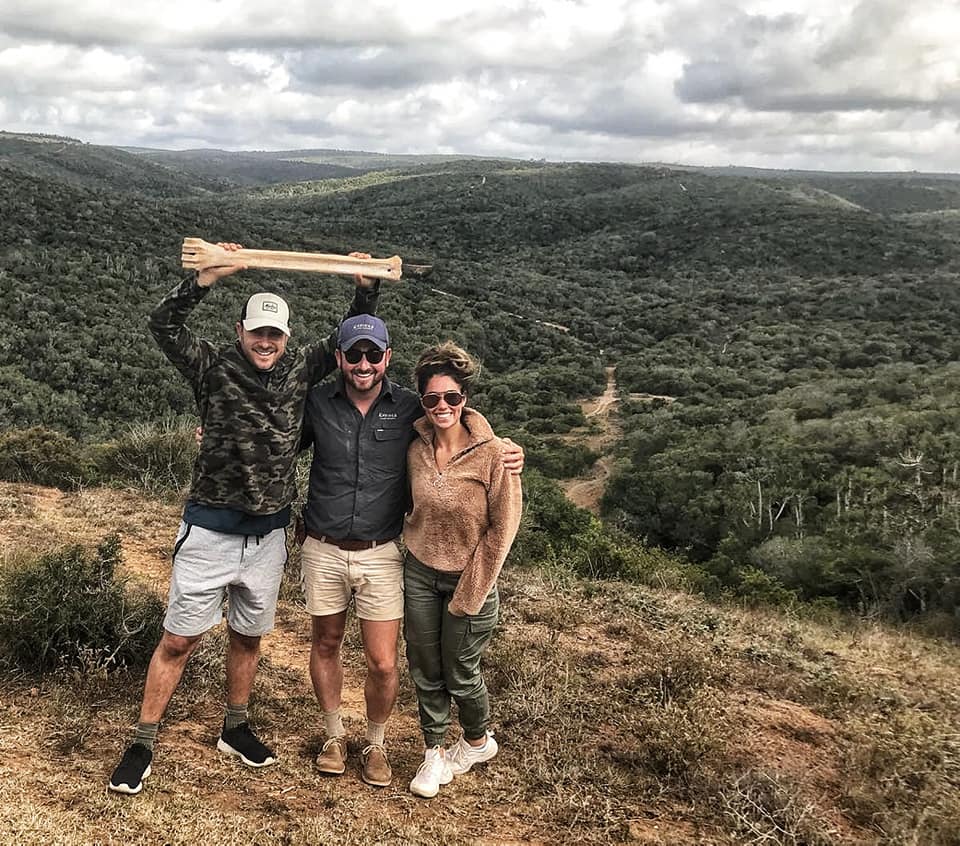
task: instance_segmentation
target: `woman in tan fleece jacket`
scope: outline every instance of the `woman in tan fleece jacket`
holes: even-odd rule
[[[414,370],[425,416],[415,424],[417,434],[408,451],[408,470],[413,506],[405,521],[404,538],[408,550],[405,565],[405,635],[410,672],[417,691],[420,720],[426,746],[424,760],[411,784],[412,793],[428,798],[436,795],[441,785],[497,754],[498,746],[489,728],[489,699],[479,664],[497,622],[499,603],[496,580],[519,527],[522,503],[520,479],[503,468],[501,443],[482,414],[465,406],[467,394],[477,376],[478,364],[463,350],[450,341],[424,351]],[[456,700],[463,736],[446,752],[442,746],[450,721],[450,699]]]

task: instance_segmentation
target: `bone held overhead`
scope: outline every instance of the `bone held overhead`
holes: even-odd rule
[[[197,271],[216,266],[245,266],[249,268],[301,271],[345,275],[360,274],[364,276],[392,281],[400,280],[403,270],[402,259],[398,256],[366,259],[332,254],[268,250],[242,249],[230,251],[199,238],[185,238],[182,245],[181,260],[182,267]],[[428,265],[414,265],[408,267],[408,275],[419,276],[427,275],[433,269]]]

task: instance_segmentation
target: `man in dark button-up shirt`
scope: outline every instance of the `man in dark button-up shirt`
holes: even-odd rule
[[[395,703],[398,689],[397,643],[403,610],[402,557],[397,543],[407,505],[407,449],[414,435],[413,422],[423,415],[418,394],[385,378],[391,354],[387,328],[379,318],[360,314],[341,323],[336,356],[341,373],[335,382],[316,387],[309,394],[305,411],[303,447],[314,446],[307,501],[303,514],[306,533],[302,553],[303,583],[307,609],[312,616],[311,679],[323,713],[326,740],[316,760],[316,768],[323,774],[340,775],[346,770],[347,740],[340,711],[343,673],[340,653],[349,602],[353,598],[360,623],[367,670],[364,692],[367,717],[366,738],[361,756],[363,781],[376,786],[387,786],[393,778],[384,744],[385,725]],[[507,468],[519,473],[523,464],[523,450],[513,445],[503,458]]]
[[[422,414],[416,393],[391,383],[384,377],[391,353],[387,328],[380,319],[365,314],[362,319],[347,319],[341,324],[336,355],[340,373],[336,382],[310,392],[305,411],[303,442],[314,447],[304,519],[306,534],[302,550],[302,578],[307,610],[312,616],[311,680],[323,713],[326,740],[315,762],[319,772],[338,776],[346,770],[347,738],[340,712],[343,673],[340,653],[349,602],[353,599],[359,620],[368,673],[365,685],[367,732],[361,757],[363,781],[376,786],[387,786],[393,777],[384,746],[385,724],[395,703],[398,687],[397,642],[403,610],[401,553],[397,544],[407,498],[406,451],[413,434],[412,422]]]
[[[380,393],[366,415],[362,415],[350,400],[343,377],[339,376],[335,381],[321,385],[308,396],[304,434],[314,446],[307,503],[303,513],[305,525],[311,532],[337,538],[370,541],[395,538],[400,535],[407,504],[406,454],[414,433],[411,425],[424,414],[417,394],[384,378]]]

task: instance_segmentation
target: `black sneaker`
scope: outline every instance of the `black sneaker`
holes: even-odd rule
[[[137,794],[142,790],[144,780],[151,775],[152,750],[139,743],[135,743],[128,747],[113,774],[109,783],[109,789],[115,792],[132,795]]]
[[[275,763],[276,759],[273,752],[261,742],[251,730],[248,723],[245,722],[231,729],[223,729],[217,745],[218,750],[226,754],[240,757],[241,761],[248,766],[257,768],[267,766]]]

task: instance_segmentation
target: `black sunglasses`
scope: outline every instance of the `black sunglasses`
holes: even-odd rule
[[[442,398],[448,406],[453,407],[460,405],[466,398],[464,394],[456,391],[446,391],[442,393],[431,392],[421,395],[421,404],[426,409],[432,409],[436,407]]]
[[[372,349],[359,349],[355,347],[345,351],[341,351],[346,361],[350,364],[358,364],[364,355],[369,363],[375,365],[380,363],[384,359],[385,351],[376,348]]]

